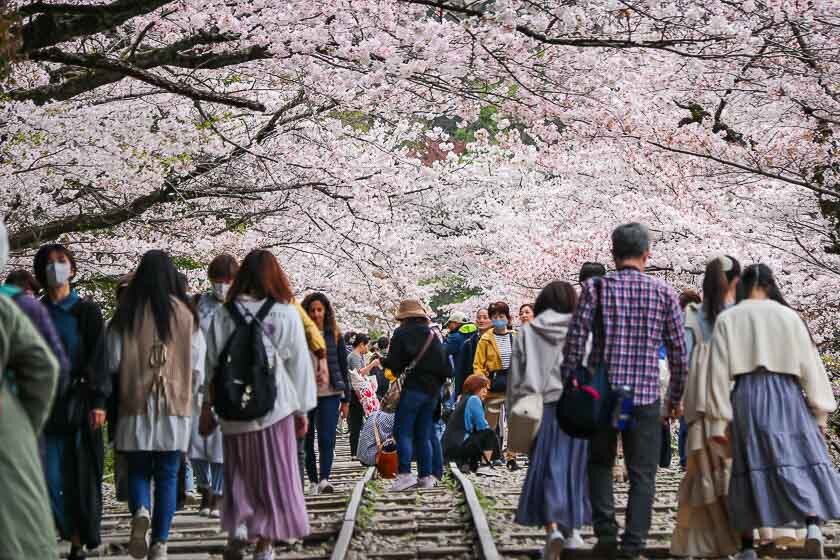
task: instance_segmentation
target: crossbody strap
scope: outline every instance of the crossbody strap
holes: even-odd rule
[[[382,449],[382,443],[381,438],[378,427],[377,421],[378,413],[373,419],[374,429],[374,433],[377,450],[380,453]]]
[[[429,348],[434,338],[434,333],[430,331],[429,335],[420,351],[415,358],[414,358],[406,369],[407,370],[412,372],[418,363],[423,357]]]

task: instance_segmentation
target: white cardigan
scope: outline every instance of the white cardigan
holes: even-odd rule
[[[317,405],[314,370],[306,340],[303,325],[299,314],[294,305],[275,303],[263,322],[264,332],[263,341],[270,363],[274,364],[277,395],[274,409],[265,416],[250,422],[220,420],[221,432],[228,435],[257,431],[270,426],[291,414],[304,415]],[[206,386],[211,385],[222,349],[237,326],[227,309],[222,307],[215,313],[207,335]],[[236,302],[248,322],[256,315],[265,300],[257,300],[241,295]]]
[[[730,394],[732,382],[736,376],[750,373],[762,367],[773,373],[789,374],[798,377],[809,406],[819,425],[824,426],[829,413],[835,410],[837,406],[828,377],[818,351],[811,339],[805,324],[795,311],[772,300],[749,299],[723,312],[717,318],[712,339],[708,373],[709,377],[706,417],[710,422],[710,437],[722,436],[733,416]]]

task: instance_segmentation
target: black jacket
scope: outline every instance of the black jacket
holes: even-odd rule
[[[444,347],[438,338],[433,335],[431,344],[412,372],[406,378],[404,390],[417,390],[432,396],[437,396],[444,381],[449,374],[450,370]],[[384,367],[390,369],[398,377],[420,352],[431,331],[428,325],[410,324],[396,328],[391,341],[388,354],[383,363]]]

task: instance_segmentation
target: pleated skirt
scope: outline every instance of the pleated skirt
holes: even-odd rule
[[[246,527],[249,538],[261,537],[276,540],[288,540],[305,536],[310,533],[297,456],[297,444],[294,431],[294,416],[290,415],[263,430],[233,435],[223,434],[224,460],[224,483],[225,491],[221,519],[222,528],[232,535],[241,524]]]
[[[773,373],[753,373],[739,376],[732,394],[733,418],[731,429],[733,461],[728,503],[729,516],[734,528],[740,532],[762,527],[803,527],[807,515],[815,515],[823,520],[840,519],[840,477],[831,462],[825,442],[809,409],[797,379],[793,376]]]
[[[523,525],[543,525],[556,522],[562,530],[576,529],[591,523],[592,514],[588,491],[587,461],[589,441],[569,437],[561,428],[556,419],[557,402],[544,404],[542,421],[530,456],[529,465],[515,518],[516,522]]]

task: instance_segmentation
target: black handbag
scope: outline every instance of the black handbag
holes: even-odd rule
[[[489,393],[506,393],[509,370],[506,369],[492,372],[489,374],[490,384]]]
[[[582,366],[576,369],[564,383],[564,390],[558,405],[556,414],[559,425],[571,437],[588,439],[610,426],[610,420],[614,399],[610,386],[607,369],[602,355],[599,365],[593,370]],[[601,295],[602,279],[595,279],[595,289],[598,298],[594,321],[595,327],[603,341],[603,315],[601,305]]]

